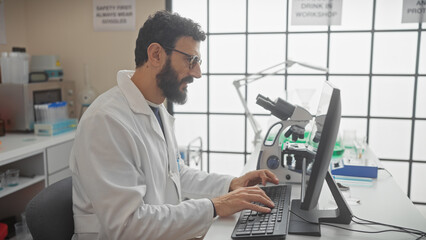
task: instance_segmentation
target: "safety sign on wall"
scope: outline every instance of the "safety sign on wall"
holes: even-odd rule
[[[426,0],[404,0],[403,5],[402,19],[402,23],[415,23],[426,22]]]
[[[342,0],[293,0],[292,2],[291,25],[341,25],[342,13]]]
[[[131,31],[135,30],[135,0],[93,0],[93,23],[95,31]]]

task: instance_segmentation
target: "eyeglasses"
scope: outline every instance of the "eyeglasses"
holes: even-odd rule
[[[201,65],[202,63],[202,59],[196,55],[191,55],[187,53],[180,51],[174,48],[167,47],[163,47],[163,48],[180,53],[188,57],[189,63],[189,68],[192,69],[197,63]]]

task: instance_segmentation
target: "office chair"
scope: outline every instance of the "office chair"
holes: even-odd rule
[[[74,226],[72,204],[72,178],[69,177],[53,184],[44,189],[33,198],[28,204],[26,208],[26,216],[27,224],[32,235],[35,240],[41,239],[46,240],[71,239],[74,233]]]

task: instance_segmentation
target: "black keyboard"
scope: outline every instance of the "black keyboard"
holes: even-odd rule
[[[252,240],[259,239],[285,239],[288,231],[288,222],[291,191],[291,185],[273,185],[271,186],[261,187],[270,198],[274,202],[275,206],[270,213],[260,213],[250,210],[243,210],[240,214],[240,216],[232,234],[232,239],[248,239]]]

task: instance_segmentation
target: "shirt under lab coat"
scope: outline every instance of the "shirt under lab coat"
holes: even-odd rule
[[[78,126],[70,161],[73,180],[73,205],[75,229],[74,239],[188,239],[205,234],[213,221],[213,205],[209,199],[227,193],[233,176],[210,174],[187,167],[179,157],[178,147],[174,133],[174,117],[168,114],[163,105],[160,106],[160,114],[164,127],[164,135],[153,112],[142,94],[130,79],[134,71],[119,71],[117,75],[117,85],[97,98],[85,113]],[[192,198],[189,200],[181,201],[185,198]]]

